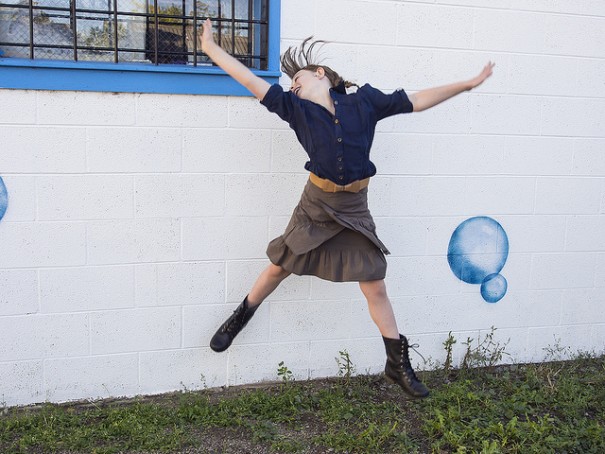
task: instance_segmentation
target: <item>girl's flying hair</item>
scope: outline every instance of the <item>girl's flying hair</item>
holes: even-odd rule
[[[296,73],[302,70],[316,71],[320,67],[324,69],[325,73],[329,80],[333,88],[343,83],[347,89],[352,86],[358,86],[357,84],[344,80],[340,75],[330,68],[324,65],[320,65],[316,59],[317,55],[314,55],[314,48],[318,45],[322,46],[328,42],[321,40],[310,41],[314,37],[310,36],[303,41],[300,47],[289,47],[280,58],[281,66],[281,70],[285,73],[292,79]]]

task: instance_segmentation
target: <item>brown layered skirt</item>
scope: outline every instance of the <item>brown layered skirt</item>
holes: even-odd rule
[[[367,205],[367,187],[357,193],[345,192],[327,193],[308,181],[298,204],[294,211],[284,234],[271,241],[267,249],[267,254],[272,263],[298,275],[312,275],[335,282],[356,282],[383,279],[386,273],[386,261],[385,256],[389,251],[376,235],[376,227]]]

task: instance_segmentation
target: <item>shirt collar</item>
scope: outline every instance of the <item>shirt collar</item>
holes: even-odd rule
[[[335,92],[341,94],[346,94],[346,90],[345,85],[343,81],[341,81],[337,86],[330,88]]]

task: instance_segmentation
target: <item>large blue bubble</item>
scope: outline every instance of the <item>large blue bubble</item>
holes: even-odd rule
[[[0,176],[0,220],[2,219],[6,211],[8,204],[8,193],[5,185],[2,178]]]
[[[460,224],[453,233],[448,248],[448,262],[453,273],[462,281],[472,284],[482,284],[481,294],[487,302],[497,302],[505,295],[507,288],[506,279],[498,274],[505,265],[508,255],[509,247],[508,238],[502,226],[492,218],[481,216],[471,218]]]

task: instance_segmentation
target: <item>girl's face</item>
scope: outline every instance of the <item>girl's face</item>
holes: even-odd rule
[[[295,74],[293,78],[290,90],[298,97],[302,99],[311,99],[315,93],[325,85],[324,75],[320,68],[316,71],[312,71],[303,69]],[[327,88],[329,89],[329,84]]]

